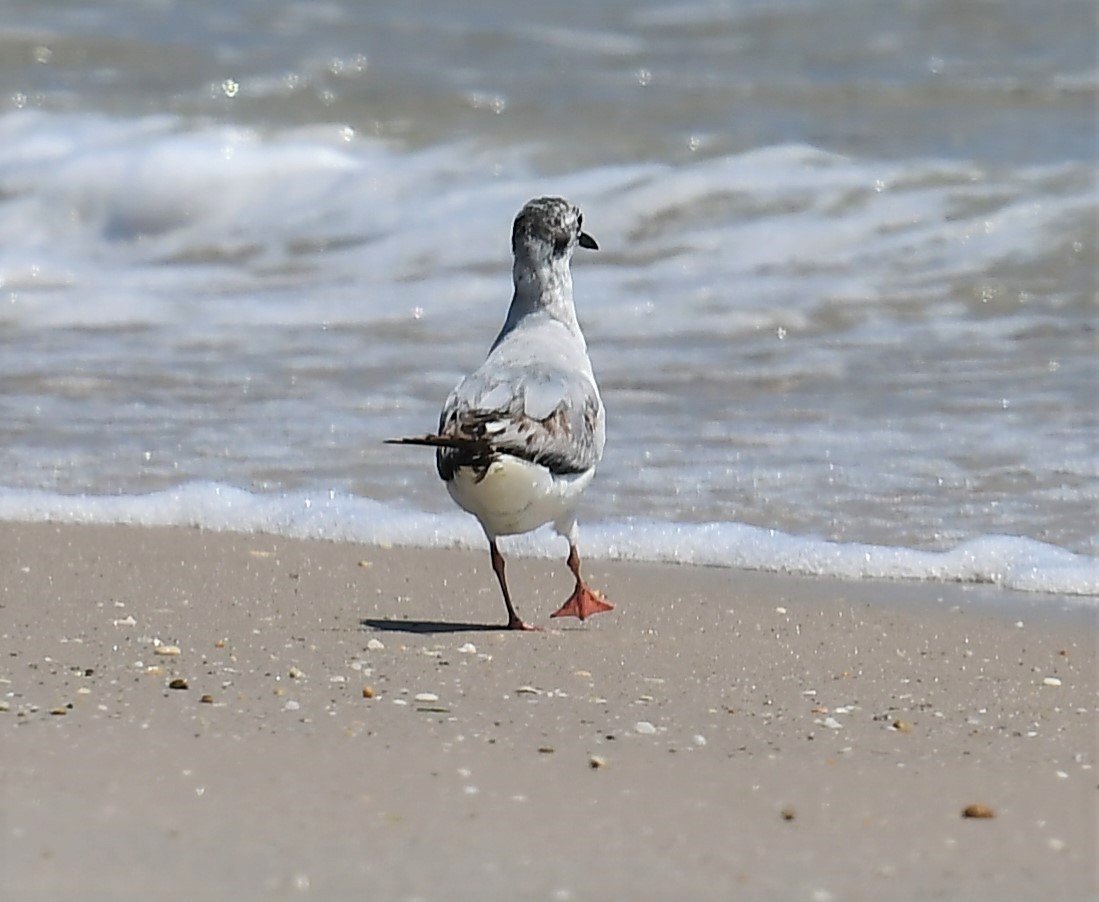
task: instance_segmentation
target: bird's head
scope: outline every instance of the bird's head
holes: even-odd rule
[[[593,238],[582,230],[583,216],[580,209],[562,198],[541,197],[530,201],[524,206],[515,219],[512,236],[512,248],[517,261],[524,260],[536,265],[543,262],[550,264],[556,261],[568,262],[577,246],[597,251],[598,245]]]

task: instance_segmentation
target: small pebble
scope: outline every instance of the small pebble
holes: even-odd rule
[[[375,638],[371,638],[367,644],[367,649],[372,651],[383,650],[385,647],[384,643],[379,640]]]
[[[830,729],[841,729],[843,724],[833,717],[829,716],[822,721],[823,725]]]
[[[162,656],[179,656],[182,654],[181,650],[178,646],[170,645],[162,645],[154,648],[154,654]]]
[[[477,650],[475,645],[471,643],[467,642],[458,648],[457,651],[464,654],[476,654]]]
[[[67,715],[68,712],[66,708],[62,707],[57,707],[50,710],[49,714],[56,716],[62,716]]]
[[[200,703],[205,704],[213,704],[214,700],[213,696],[209,694],[203,694],[200,699]]]
[[[962,817],[967,818],[987,819],[996,817],[994,810],[985,804],[975,803],[966,806],[962,812]]]
[[[645,735],[655,734],[657,731],[656,727],[650,722],[644,721],[636,723],[634,728],[637,733]]]
[[[548,746],[542,746],[538,748],[538,752],[542,754],[553,754],[556,750],[552,747]]]
[[[542,694],[540,690],[532,686],[526,685],[519,687],[515,690],[516,694],[530,694],[537,695]]]
[[[796,810],[791,806],[786,806],[781,809],[780,814],[783,820],[788,821],[793,821],[796,817]]]
[[[375,698],[375,690],[370,685],[362,687],[362,697],[368,699]]]
[[[296,711],[300,709],[300,703],[295,700],[289,700],[285,703],[284,710],[291,711]]]
[[[175,678],[168,683],[168,688],[174,690],[185,690],[189,688],[188,680],[181,678]]]
[[[430,692],[423,692],[415,695],[414,700],[418,702],[433,702],[438,701],[438,695]]]
[[[696,734],[691,738],[694,745],[699,747],[703,747],[707,745],[707,741],[706,737],[700,734]]]
[[[6,712],[10,710],[10,703],[7,701],[0,701],[0,712]]]
[[[911,733],[913,728],[909,723],[901,719],[896,719],[892,725],[893,729],[899,732],[906,733]]]
[[[1053,677],[1047,677],[1043,679],[1043,685],[1053,687],[1061,686],[1062,682],[1059,678]]]
[[[304,676],[304,673],[299,668],[295,666],[291,666],[288,672],[288,676],[292,679],[298,679]]]
[[[600,769],[606,767],[607,764],[606,759],[598,755],[591,755],[589,761],[589,766],[593,769]]]

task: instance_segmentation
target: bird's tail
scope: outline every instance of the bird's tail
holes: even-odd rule
[[[406,437],[383,440],[387,444],[413,445],[440,448],[447,448],[476,453],[485,453],[491,450],[489,443],[483,438],[476,438],[461,436],[450,436],[434,434],[429,434],[424,436],[414,437]]]

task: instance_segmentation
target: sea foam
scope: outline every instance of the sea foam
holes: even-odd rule
[[[986,536],[968,540],[946,551],[826,541],[738,523],[673,523],[635,519],[596,523],[584,528],[584,555],[601,559],[680,563],[849,579],[913,580],[989,584],[1018,591],[1073,596],[1079,600],[1099,598],[1099,560],[1027,538],[1008,536]],[[38,490],[0,489],[0,521],[198,527],[215,531],[254,533],[389,546],[483,548],[484,538],[473,520],[455,513],[429,514],[369,499],[336,493],[255,494],[233,487],[210,483],[192,483],[175,489],[142,495],[60,495]],[[508,551],[538,557],[556,556],[564,551],[547,530],[508,540]]]

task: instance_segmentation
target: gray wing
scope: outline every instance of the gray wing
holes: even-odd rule
[[[482,368],[463,380],[448,397],[440,418],[439,435],[456,441],[456,446],[437,448],[437,468],[442,479],[451,480],[455,469],[466,465],[483,470],[497,454],[507,454],[540,464],[558,476],[584,472],[594,467],[601,458],[605,440],[604,410],[597,387],[589,375],[539,363]]]

